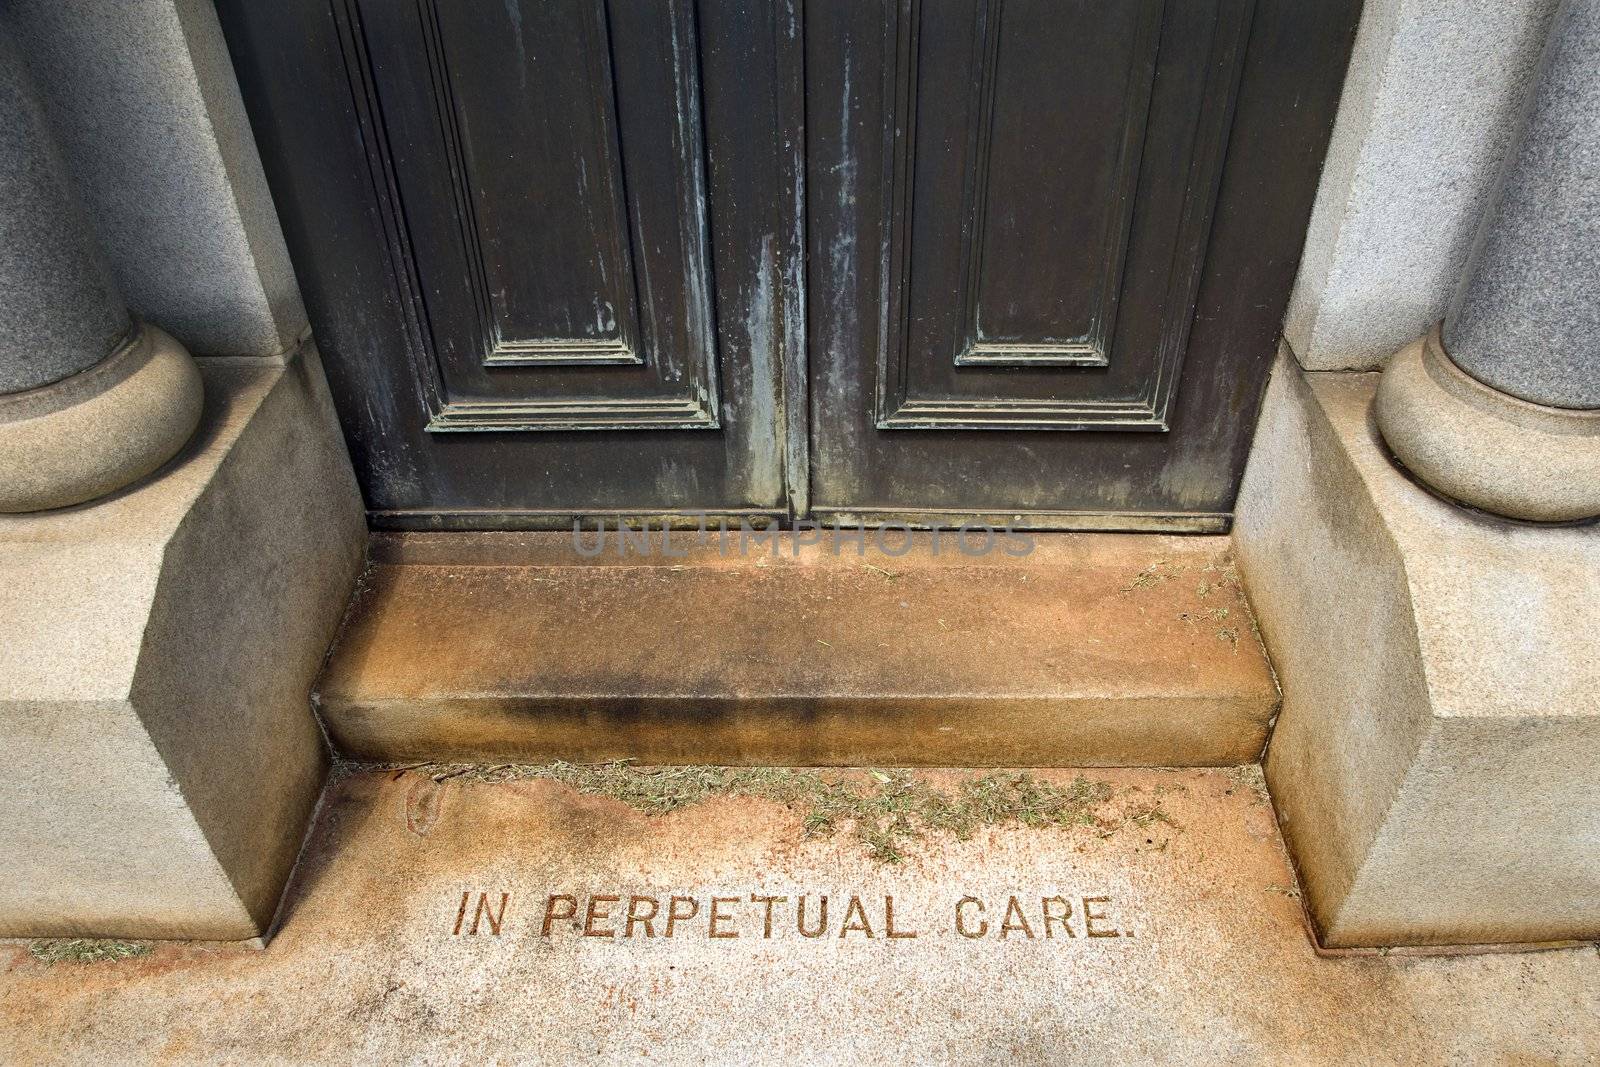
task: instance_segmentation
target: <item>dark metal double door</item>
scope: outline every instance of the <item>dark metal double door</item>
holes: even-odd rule
[[[1038,526],[1217,529],[1226,524],[1300,241],[1357,4],[1267,0],[793,0],[291,0],[275,5],[220,3],[342,418],[375,521],[400,526],[552,525],[579,515],[653,517],[682,512],[954,523],[976,518]]]

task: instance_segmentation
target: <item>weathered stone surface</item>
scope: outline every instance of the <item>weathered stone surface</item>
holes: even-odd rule
[[[1414,485],[1389,462],[1370,416],[1377,375],[1302,374],[1286,351],[1272,382],[1239,502],[1233,543],[1285,694],[1267,757],[1266,772],[1317,923],[1329,945],[1482,943],[1600,936],[1600,658],[1594,655],[1594,635],[1600,628],[1600,527],[1536,528],[1466,512]]]
[[[722,556],[716,532],[700,547],[692,531],[674,535],[668,554],[621,557],[612,528],[605,553],[588,559],[575,550],[571,534],[408,535],[378,543],[375,566],[318,687],[318,703],[336,747],[355,758],[520,760],[633,758],[651,763],[1006,765],[1220,765],[1255,760],[1277,702],[1276,690],[1220,538],[1135,535],[1036,535],[1031,555],[963,555],[950,532],[936,555],[926,534],[906,556],[830,540],[797,546],[791,534],[740,557],[735,539]]]
[[[1600,5],[1590,0],[1567,0],[1554,22],[1524,127],[1480,231],[1471,260],[1445,322],[1445,341],[1452,358],[1471,376],[1495,388],[1531,402],[1565,408],[1600,409],[1600,217]]]
[[[1110,806],[1125,814],[1157,804],[1171,821],[1115,830],[984,829],[967,843],[938,835],[916,843],[901,866],[875,864],[849,836],[805,837],[801,812],[759,800],[719,799],[658,818],[548,782],[433,782],[427,772],[360,774],[333,788],[288,900],[282,929],[264,951],[169,945],[118,963],[45,965],[19,943],[0,946],[0,1059],[10,1063],[156,1062],[681,1064],[948,1063],[998,1065],[1588,1063],[1600,1048],[1600,960],[1594,949],[1452,958],[1317,958],[1307,941],[1269,805],[1236,775],[1215,771],[1087,772],[1117,788]],[[695,901],[694,920],[626,932],[628,897],[653,898],[664,916],[674,895]],[[795,901],[806,894],[813,925],[821,893],[831,897],[825,937],[798,936]],[[1043,935],[1042,899],[1069,900],[1072,918]],[[551,894],[574,897],[575,919],[542,922]],[[852,895],[868,928],[841,935]],[[1001,931],[1013,894],[1029,928]],[[777,896],[771,938],[758,896]],[[964,906],[966,938],[954,926],[961,897],[982,901]],[[885,898],[892,897],[896,933],[887,938]],[[1090,938],[1083,898],[1101,919]],[[712,897],[723,919],[711,938]],[[454,933],[464,891],[471,905]]]
[[[1519,129],[1522,111],[1557,0],[1367,0],[1284,330],[1307,369],[1375,369],[1441,318],[1460,278],[1500,164]]]
[[[127,335],[132,324],[83,212],[38,99],[37,91],[13,43],[0,31],[0,296],[0,394],[37,388],[85,370],[108,356]]]
[[[159,478],[90,506],[24,516],[0,516],[0,744],[9,762],[0,786],[0,931],[10,935],[75,934],[243,939],[259,935],[269,923],[322,779],[326,755],[309,704],[309,688],[362,560],[365,525],[357,491],[313,352],[285,366],[210,360],[203,369],[207,411],[198,434]]]
[[[157,328],[145,326],[128,342],[92,368],[38,389],[0,396],[0,513],[32,512],[78,504],[128,486],[156,470],[184,447],[200,421],[204,388],[194,361],[178,342]]]
[[[135,313],[168,329],[197,355],[278,355],[292,349],[306,328],[305,314],[212,0],[13,0],[0,11],[0,24],[21,41],[37,77],[46,107],[120,285]]]
[[[1383,441],[1410,473],[1445,496],[1493,513],[1529,521],[1560,522],[1600,516],[1600,410],[1582,411],[1533,404],[1483,384],[1457,366],[1440,345],[1438,329],[1395,355],[1379,379],[1374,410]]]

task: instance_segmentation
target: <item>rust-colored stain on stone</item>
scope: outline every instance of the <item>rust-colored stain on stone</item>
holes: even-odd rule
[[[723,555],[715,544],[681,543],[686,556],[579,556],[568,533],[512,535],[414,535],[380,540],[374,570],[318,687],[318,703],[338,747],[360,759],[594,760],[632,757],[645,762],[810,765],[1228,765],[1256,759],[1278,700],[1275,686],[1221,538],[1094,534],[1035,535],[1030,556],[965,556],[949,545],[936,555],[926,534],[903,556],[780,539],[777,554]]]
[[[874,864],[848,836],[806,837],[800,812],[768,801],[721,797],[659,817],[543,779],[485,783],[412,771],[362,771],[333,783],[287,902],[281,931],[264,951],[161,944],[147,955],[106,964],[41,963],[23,942],[0,943],[0,1063],[632,1063],[1293,1064],[1584,1064],[1600,1055],[1600,954],[1581,950],[1476,957],[1320,959],[1307,942],[1270,807],[1239,774],[1208,770],[1086,771],[1111,785],[1112,834],[1093,827],[982,829],[968,842],[933,834],[916,843],[901,866]],[[1066,785],[1075,771],[1041,771],[1038,777]],[[963,772],[924,772],[953,789]]]

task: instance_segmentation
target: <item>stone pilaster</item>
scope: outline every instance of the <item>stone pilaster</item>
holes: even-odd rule
[[[210,0],[0,1],[0,372],[0,498],[0,527],[0,747],[16,772],[0,779],[0,936],[99,936],[252,940],[267,932],[326,771],[327,753],[308,695],[364,557],[365,515],[312,342],[294,345],[305,323],[250,136]],[[170,325],[208,357],[197,360],[142,318]]]
[[[130,317],[75,194],[32,84],[14,45],[0,34],[0,472],[0,512],[25,512],[77,504],[123,487],[155,469],[177,452],[198,424],[203,394],[199,374],[185,350],[167,335]]]
[[[1376,277],[1359,302],[1329,288],[1304,292],[1317,329],[1299,333],[1322,348],[1307,374],[1286,349],[1273,376],[1235,510],[1234,550],[1284,697],[1263,764],[1314,926],[1324,946],[1475,945],[1593,938],[1600,933],[1600,777],[1600,666],[1591,650],[1600,622],[1600,524],[1572,522],[1600,513],[1600,410],[1591,410],[1600,373],[1595,304],[1600,233],[1595,15],[1600,1],[1506,4],[1483,0],[1368,0],[1367,14],[1411,17],[1389,35],[1410,44],[1400,63],[1383,61],[1378,103],[1407,97],[1407,122],[1385,121],[1351,147],[1360,157],[1400,158],[1403,135],[1415,161],[1441,160],[1434,174],[1393,167],[1349,184],[1353,207],[1335,235],[1347,270],[1372,246],[1382,267],[1420,262]],[[1487,127],[1514,116],[1500,178],[1470,212],[1450,160],[1471,102]],[[1380,342],[1387,326],[1429,308],[1436,325],[1389,360],[1382,374],[1345,373],[1318,336]],[[1400,225],[1385,246],[1364,208],[1383,201],[1383,219],[1399,218],[1386,193],[1409,205],[1434,183],[1450,211],[1417,211],[1426,239]],[[1470,254],[1443,260],[1433,240],[1443,231],[1477,233]],[[1535,16],[1550,35],[1541,45],[1505,32],[1515,23],[1531,33]],[[1415,20],[1450,12],[1462,32],[1443,32]],[[1434,284],[1446,269],[1458,282],[1450,299]],[[1556,523],[1509,522],[1457,505],[1462,502],[1505,516]],[[1355,310],[1377,306],[1366,329]]]
[[[1398,460],[1419,479],[1449,498],[1498,514],[1533,521],[1572,521],[1600,515],[1600,305],[1593,295],[1600,290],[1600,0],[1566,0],[1554,20],[1523,128],[1479,229],[1474,250],[1442,326],[1396,355],[1385,369],[1375,404],[1380,431]]]

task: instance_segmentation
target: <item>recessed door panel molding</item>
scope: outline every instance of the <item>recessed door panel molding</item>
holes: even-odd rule
[[[777,519],[804,508],[806,476],[803,227],[800,203],[804,101],[798,0],[217,0],[217,6],[372,524],[390,528],[565,528],[576,519],[636,520],[715,513]]]
[[[484,363],[498,365],[641,365],[639,310],[633,263],[634,233],[624,195],[615,80],[611,67],[609,22],[604,1],[581,4],[564,20],[553,6],[535,6],[519,13],[512,30],[540,45],[540,55],[529,55],[521,39],[515,43],[521,64],[511,72],[525,97],[550,101],[557,110],[519,132],[537,149],[507,175],[517,188],[484,187],[473,167],[462,132],[475,101],[458,97],[438,0],[421,0],[419,6],[441,134],[451,154],[456,216],[471,269],[469,280],[477,309]],[[484,254],[498,246],[503,226],[526,231],[529,258],[522,263]],[[529,270],[527,262],[561,264],[561,271]],[[461,5],[454,5],[449,17],[460,17]]]
[[[376,109],[365,117],[389,175],[426,326],[417,374],[431,431],[714,429],[719,426],[718,353],[710,255],[697,31],[693,0],[524,2],[501,5],[440,3],[436,0],[341,0],[352,75],[370,84]]]
[[[1138,0],[1110,5],[1090,0],[972,0],[965,4],[897,0],[885,6],[884,249],[876,423],[879,429],[1062,429],[1166,430],[1209,226],[1251,18],[1253,0],[1223,0],[1197,20],[1193,4],[1170,20],[1164,0]],[[1159,336],[1117,345],[1130,241],[1162,244],[1169,269],[1156,290],[1142,278],[1137,314],[1159,318]],[[1159,79],[1187,84],[1187,92],[1156,92]],[[1152,196],[1169,201],[1151,212]]]
[[[812,512],[820,517],[943,526],[1000,521],[1037,528],[1225,529],[1283,313],[1361,4],[1350,0],[808,0],[806,33]]]
[[[1108,364],[1154,71],[1162,0],[1145,0],[1103,13],[1104,30],[1127,32],[1125,47],[1103,49],[1103,34],[1076,34],[1073,51],[1063,54],[1054,35],[1038,33],[1026,0],[988,0],[978,5],[973,38],[982,55],[974,81],[973,137],[963,210],[963,326],[956,364],[1002,366],[1104,366]],[[1061,98],[1073,95],[1062,76],[1070,64],[1086,60],[1103,66],[1102,91],[1121,98],[1121,114],[1097,125],[1080,121],[1091,109],[1017,108],[1013,98]],[[1076,256],[1090,268],[1078,273],[1076,288],[1064,292],[1038,280],[1037,267],[1064,246],[1077,246]],[[1026,167],[993,167],[996,153],[1010,159],[1042,150],[1051,156]],[[916,83],[916,51],[912,47],[905,81]],[[1110,164],[1097,168],[1087,164],[1096,158]]]

